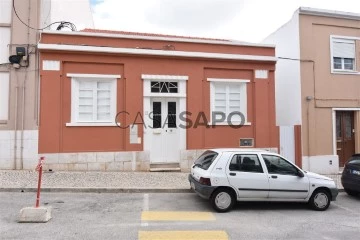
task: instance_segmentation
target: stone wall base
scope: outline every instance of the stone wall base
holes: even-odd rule
[[[128,152],[100,152],[66,153],[39,154],[38,158],[45,157],[45,160],[43,168],[46,171],[111,171],[115,172],[128,171],[150,171],[150,151],[130,151]],[[196,150],[180,150],[180,160],[179,164],[182,172],[189,172],[192,163],[206,150],[202,149]],[[277,149],[273,148],[269,148],[268,151],[277,152]],[[35,168],[36,164],[32,167]]]

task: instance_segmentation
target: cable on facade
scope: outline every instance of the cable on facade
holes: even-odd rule
[[[34,30],[40,30],[40,31],[45,29],[55,24],[59,24],[59,25],[56,30],[60,30],[65,27],[71,29],[73,31],[77,31],[75,24],[72,23],[67,21],[60,21],[54,22],[48,25],[43,28],[35,28],[30,26],[23,21],[19,16],[16,10],[15,5],[15,0],[13,0],[13,10],[15,14],[19,21],[27,27]]]

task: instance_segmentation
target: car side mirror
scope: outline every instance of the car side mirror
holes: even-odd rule
[[[304,173],[302,171],[298,170],[297,175],[297,176],[302,178],[303,176],[304,178]]]

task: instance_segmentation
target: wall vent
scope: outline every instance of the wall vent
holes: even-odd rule
[[[254,147],[254,139],[252,138],[240,138],[240,147]]]

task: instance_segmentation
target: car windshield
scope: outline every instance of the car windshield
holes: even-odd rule
[[[205,170],[207,170],[215,159],[217,156],[219,154],[213,151],[206,151],[193,163],[196,165],[193,165],[201,168]]]
[[[349,159],[348,164],[360,165],[360,155],[355,155],[353,156]]]

